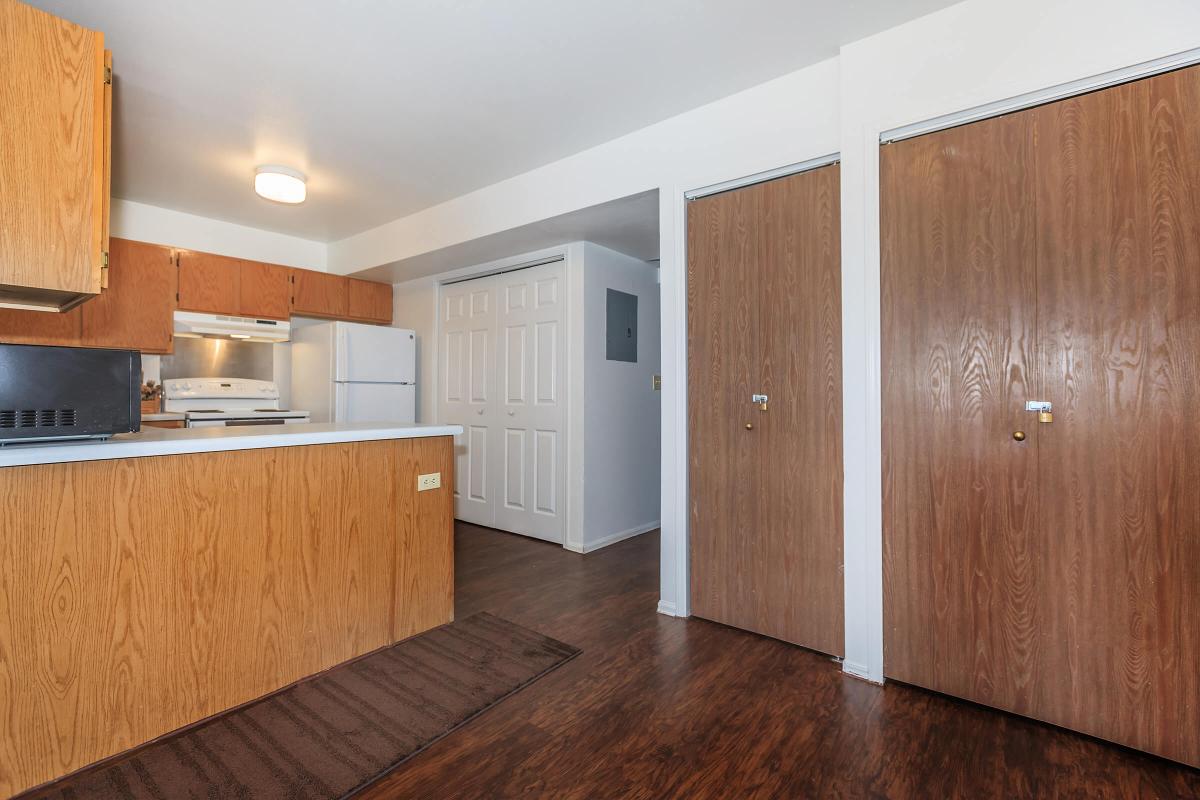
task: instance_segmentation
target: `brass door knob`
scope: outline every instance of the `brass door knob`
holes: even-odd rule
[[[1020,442],[1026,440],[1026,435],[1024,431],[1019,430],[1012,433],[1012,437],[1014,440]]]
[[[746,423],[745,425],[745,429],[748,430],[752,430],[753,428],[753,424],[751,423]]]

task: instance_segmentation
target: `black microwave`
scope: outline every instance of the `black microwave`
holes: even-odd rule
[[[13,443],[108,437],[114,434],[140,431],[141,360],[139,351],[88,348],[0,344],[0,445]]]

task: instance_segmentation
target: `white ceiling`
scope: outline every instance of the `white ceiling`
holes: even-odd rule
[[[838,46],[952,3],[944,0],[340,0],[33,0],[33,4],[104,33],[115,60],[114,194],[122,198],[324,241],[339,239],[523,172],[836,54]],[[256,198],[251,189],[254,166],[265,163],[287,164],[309,174],[309,201],[295,208]]]

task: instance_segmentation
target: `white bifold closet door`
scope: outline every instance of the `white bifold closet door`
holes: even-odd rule
[[[456,443],[455,516],[461,520],[561,543],[565,534],[565,290],[562,260],[541,265],[443,286],[441,300],[440,421],[464,427]]]

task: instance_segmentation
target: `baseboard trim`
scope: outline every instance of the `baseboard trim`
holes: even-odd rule
[[[657,612],[664,615],[671,616],[678,616],[676,606],[674,602],[660,600],[657,607]]]
[[[612,534],[591,543],[584,543],[581,549],[575,552],[590,553],[620,541],[658,529],[661,523],[657,520],[646,524]]]
[[[877,680],[871,676],[869,668],[864,664],[847,660],[843,660],[842,665],[843,672],[853,677],[878,685],[883,685],[883,680]]]

